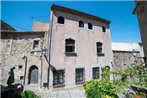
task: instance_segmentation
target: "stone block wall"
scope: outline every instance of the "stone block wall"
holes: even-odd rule
[[[0,61],[1,67],[1,83],[4,85],[6,85],[9,74],[10,68],[15,67],[14,73],[15,75],[15,82],[23,83],[24,75],[25,63],[25,59],[22,58],[27,55],[28,59],[34,59],[28,63],[28,67],[32,65],[35,65],[40,66],[40,52],[32,52],[35,51],[40,51],[43,46],[44,40],[44,34],[40,32],[40,33],[35,34],[31,34],[34,32],[12,32],[2,32],[1,39],[1,54],[0,52],[1,58],[1,63]],[[35,40],[39,40],[39,47],[37,49],[33,49],[33,41]],[[27,74],[29,70],[28,71],[29,67],[27,70]]]

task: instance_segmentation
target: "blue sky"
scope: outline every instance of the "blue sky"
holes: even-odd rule
[[[84,12],[103,18],[104,18],[111,21],[110,28],[111,32],[111,36],[112,42],[140,42],[140,34],[138,25],[137,16],[132,14],[133,8],[134,10],[135,5],[134,1],[63,1],[65,2],[57,1],[25,1],[21,2],[17,1],[2,1],[1,6],[1,19],[5,21],[5,22],[9,24],[13,27],[18,30],[28,31],[32,29],[32,24],[33,20],[37,20],[40,21],[45,22],[49,22],[50,12],[50,6],[53,4],[57,4],[66,7],[70,8]]]

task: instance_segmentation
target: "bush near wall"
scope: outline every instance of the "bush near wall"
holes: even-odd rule
[[[84,85],[86,96],[89,98],[118,98],[117,94],[120,92],[120,87],[119,86],[112,83],[112,81],[108,80],[92,80],[87,82],[84,84]]]
[[[28,90],[26,91],[25,91],[18,95],[16,95],[16,98],[42,98],[40,97],[33,92],[33,91]]]

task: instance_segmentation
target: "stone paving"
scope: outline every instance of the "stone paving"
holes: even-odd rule
[[[37,94],[41,96],[41,98],[86,98],[85,93],[83,87],[77,87],[77,88],[63,89],[58,90],[60,89],[58,89],[50,91],[46,90],[36,89],[31,89],[32,90]],[[25,89],[28,90],[31,88],[29,88]]]

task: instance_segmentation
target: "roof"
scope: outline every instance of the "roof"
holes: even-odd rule
[[[143,7],[143,1],[136,1],[136,5],[132,13],[133,14],[138,14],[138,13]]]
[[[45,35],[43,34],[47,31],[9,31],[5,30],[7,31],[1,31],[1,35]]]
[[[32,31],[48,31],[49,29],[49,23],[37,21],[33,21],[33,26]]]
[[[56,10],[61,11],[67,13],[69,13],[74,15],[78,15],[79,16],[88,18],[94,20],[107,24],[110,24],[110,21],[99,17],[95,16],[82,12],[68,8],[56,5],[53,4],[51,7],[51,10]]]
[[[112,42],[112,51],[124,51],[128,52],[133,50],[134,49],[137,51],[141,51],[139,50],[143,47],[142,46],[141,44],[136,42],[137,43],[133,42]]]
[[[1,24],[1,30],[6,30],[17,31],[15,29],[8,24],[2,20],[0,20]]]

